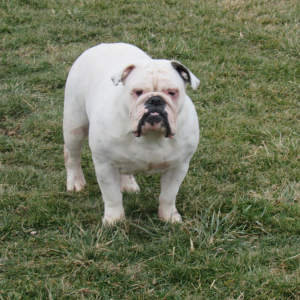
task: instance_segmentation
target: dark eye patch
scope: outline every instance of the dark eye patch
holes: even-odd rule
[[[137,90],[139,91],[135,91],[135,94],[138,96],[142,95],[143,91],[141,90]]]

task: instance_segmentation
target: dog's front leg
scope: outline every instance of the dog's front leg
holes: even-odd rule
[[[181,216],[178,212],[175,205],[176,197],[180,186],[188,170],[189,163],[184,163],[176,167],[169,169],[161,174],[161,193],[159,197],[159,207],[158,214],[159,218],[163,221],[177,222],[181,222]]]
[[[118,169],[109,163],[100,163],[94,159],[95,166],[97,178],[101,191],[104,204],[104,216],[102,220],[104,224],[113,224],[120,220],[125,219],[125,215],[123,206],[122,201],[122,194],[120,189],[121,179],[121,175]]]

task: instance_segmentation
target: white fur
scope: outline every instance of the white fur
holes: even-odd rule
[[[150,174],[161,173],[161,193],[159,197],[159,218],[165,221],[180,221],[181,217],[175,206],[175,199],[179,188],[187,172],[190,160],[197,147],[199,136],[198,119],[193,103],[185,92],[187,75],[176,71],[175,67],[181,63],[167,60],[154,60],[133,45],[121,44],[101,44],[86,51],[78,58],[72,67],[66,82],[63,126],[65,145],[65,161],[67,172],[67,190],[81,190],[85,184],[80,161],[80,154],[84,140],[88,135],[98,182],[101,189],[105,208],[103,221],[110,224],[125,217],[122,201],[122,190],[138,192],[139,188],[132,175],[138,173]],[[152,94],[160,95],[164,98],[168,106],[168,116],[175,135],[170,139],[163,136],[161,130],[151,131],[145,126],[142,137],[138,138],[132,133],[138,121],[131,115],[138,116],[142,108],[135,104],[143,105]],[[196,88],[199,83],[198,79],[187,69],[192,87]],[[132,93],[133,89],[143,89],[144,93],[138,100],[133,98]],[[165,93],[169,89],[176,89],[180,92],[178,98],[172,99],[170,95]]]

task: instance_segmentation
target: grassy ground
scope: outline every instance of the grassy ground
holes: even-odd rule
[[[46,0],[2,0],[0,6],[1,76],[0,121],[0,299],[300,299],[300,129],[300,52],[299,27],[300,5],[298,0],[226,0],[212,1],[172,0],[159,1],[127,0],[114,1],[108,0],[56,1]],[[176,59],[188,66],[202,81],[197,91],[187,89],[197,108],[201,130],[201,139],[177,198],[178,208],[183,217],[182,225],[163,224],[157,218],[159,187],[159,176],[137,176],[142,192],[138,195],[125,194],[124,199],[127,221],[112,228],[102,228],[103,205],[87,143],[83,151],[83,167],[87,182],[87,188],[81,193],[67,193],[65,187],[66,176],[63,158],[62,115],[64,86],[69,69],[76,58],[85,50],[100,43],[121,41],[135,44],[154,58]]]

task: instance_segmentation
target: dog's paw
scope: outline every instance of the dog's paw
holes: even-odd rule
[[[121,221],[121,222],[126,220],[125,215],[123,212],[122,214],[117,216],[116,214],[112,215],[113,214],[105,214],[102,220],[103,225],[106,226],[112,226],[116,224],[116,223]]]
[[[86,184],[86,182],[83,174],[81,169],[76,175],[72,174],[68,175],[67,178],[67,191],[77,191],[77,192],[82,190]]]
[[[121,192],[125,192],[124,191],[128,192],[132,192],[139,193],[140,191],[140,189],[138,185],[135,180],[133,175],[121,175]]]
[[[66,182],[68,192],[75,191],[73,190],[78,191],[82,190],[86,183],[84,177],[81,166],[80,156],[70,157],[70,155],[66,147],[66,145],[64,145],[64,157],[67,174],[67,184]]]
[[[118,206],[114,206],[112,207],[108,205],[105,205],[105,211],[103,219],[102,218],[103,225],[113,225],[118,222],[120,221],[124,221],[125,219],[125,214],[124,209],[122,205]]]
[[[158,217],[161,221],[166,222],[177,223],[181,223],[182,221],[181,215],[178,212],[176,208],[173,210],[168,210],[161,208],[159,208]]]

